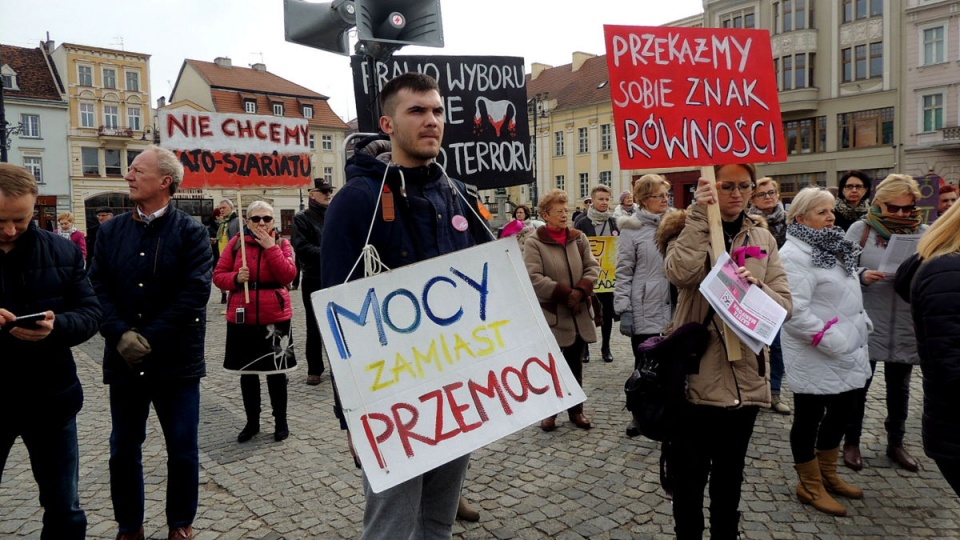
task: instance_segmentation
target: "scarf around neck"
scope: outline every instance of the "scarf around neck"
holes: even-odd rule
[[[74,227],[68,230],[63,230],[62,228],[58,228],[57,231],[59,235],[65,238],[70,239],[75,232],[77,232],[77,231],[76,227]]]
[[[856,207],[852,207],[845,199],[838,198],[836,204],[835,212],[849,222],[854,222],[859,220],[867,213],[869,206],[867,203],[866,197],[863,197]]]
[[[592,205],[587,211],[587,215],[588,217],[595,227],[601,226],[609,220],[613,215],[614,211],[608,207],[608,210],[604,212],[600,212],[596,210]]]
[[[821,268],[832,268],[839,263],[848,275],[853,275],[857,269],[861,248],[852,242],[844,239],[845,233],[842,228],[836,227],[817,229],[798,223],[792,223],[787,228],[787,234],[809,244],[812,248],[813,266]]]
[[[913,234],[918,232],[921,222],[920,209],[916,207],[909,216],[903,217],[895,215],[884,215],[882,210],[879,205],[872,205],[865,219],[868,225],[877,232],[878,244],[882,241],[886,243],[892,234]]]

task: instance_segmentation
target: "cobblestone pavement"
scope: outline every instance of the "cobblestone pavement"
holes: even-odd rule
[[[663,496],[658,483],[658,447],[649,440],[626,438],[623,432],[629,415],[623,408],[622,385],[632,366],[628,340],[614,331],[614,363],[599,362],[599,346],[593,345],[594,361],[585,366],[586,413],[595,427],[589,431],[577,430],[560,415],[556,432],[545,433],[534,425],[474,453],[464,493],[481,511],[480,523],[457,523],[453,534],[459,538],[615,538],[672,538],[671,503]],[[210,298],[207,346],[209,375],[202,382],[200,508],[195,524],[198,539],[359,538],[362,520],[361,480],[332,412],[332,391],[327,374],[321,386],[305,386],[305,358],[290,380],[290,438],[279,444],[272,440],[273,425],[265,395],[261,432],[251,443],[238,444],[235,437],[244,424],[238,379],[220,369],[225,331],[218,291]],[[922,463],[917,475],[893,467],[884,454],[882,376],[871,387],[862,445],[866,467],[860,474],[842,468],[843,476],[864,488],[866,495],[862,501],[843,501],[849,508],[848,518],[829,517],[799,503],[794,494],[796,480],[787,439],[792,418],[762,411],[751,443],[741,505],[744,539],[960,538],[960,503],[920,447],[921,392],[918,374],[913,382],[906,446]],[[100,376],[101,339],[97,337],[77,348],[77,365],[85,391],[85,405],[79,416],[81,502],[88,515],[89,538],[113,538],[116,533],[109,493],[108,442],[110,427],[107,393]],[[39,538],[42,514],[25,449],[18,440],[9,457],[0,487],[0,538]],[[157,420],[152,414],[144,454],[147,500],[147,538],[164,538],[165,454]],[[302,344],[304,323],[301,309],[294,324]]]

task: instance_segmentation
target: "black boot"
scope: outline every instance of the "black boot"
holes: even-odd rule
[[[260,410],[260,384],[258,375],[241,375],[240,382],[242,398],[247,421],[245,426],[238,435],[237,440],[240,444],[252,439],[260,430],[259,420]]]
[[[285,374],[267,375],[267,382],[268,390],[275,420],[275,426],[274,440],[278,442],[285,440],[289,437],[289,429],[287,421],[287,378]]]

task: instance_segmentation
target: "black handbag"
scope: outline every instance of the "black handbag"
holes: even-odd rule
[[[692,322],[682,325],[668,335],[649,338],[639,345],[640,359],[638,366],[625,383],[626,407],[632,414],[640,434],[655,441],[665,441],[670,439],[674,413],[685,400],[685,381],[687,373],[696,373],[699,369],[699,363],[707,348],[710,336],[708,327],[715,311],[711,308],[704,323]]]

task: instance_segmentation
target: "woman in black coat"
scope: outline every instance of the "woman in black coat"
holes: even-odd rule
[[[912,259],[904,263],[897,275],[898,292],[905,297],[908,289],[923,376],[924,404],[922,424],[923,443],[926,455],[935,460],[940,470],[955,492],[960,496],[960,390],[960,205],[955,205],[934,223],[923,237],[918,247],[919,265]]]

